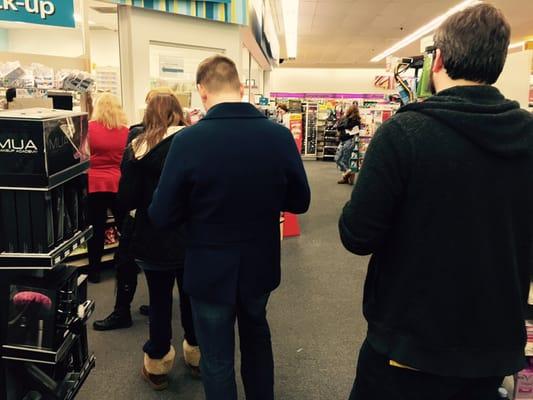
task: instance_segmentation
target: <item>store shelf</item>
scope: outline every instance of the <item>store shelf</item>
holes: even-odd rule
[[[75,398],[88,377],[91,371],[95,366],[95,356],[91,355],[85,363],[80,372],[76,374],[77,378],[72,384],[72,385],[68,391],[65,395],[64,400],[71,400],[75,399]]]
[[[70,350],[78,337],[73,333],[69,333],[65,338],[62,344],[57,351],[55,351],[18,345],[3,345],[1,352],[2,359],[11,360],[27,361],[35,363],[39,363],[55,365],[61,362],[66,355],[70,354]]]
[[[58,246],[48,253],[41,254],[35,253],[0,253],[0,269],[31,269],[48,270],[52,269],[59,264],[69,256],[81,245],[83,245],[92,235],[92,227],[91,227],[83,231],[79,231],[70,239]]]

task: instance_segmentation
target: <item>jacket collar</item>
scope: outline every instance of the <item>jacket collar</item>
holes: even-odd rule
[[[213,106],[207,113],[203,120],[218,119],[225,119],[248,118],[266,118],[266,116],[257,110],[251,103],[223,103]]]

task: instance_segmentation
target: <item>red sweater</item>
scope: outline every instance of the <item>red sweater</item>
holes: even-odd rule
[[[117,193],[120,179],[120,166],[127,141],[128,133],[128,128],[124,127],[113,129],[109,129],[99,122],[94,121],[90,121],[89,124],[88,138],[91,155],[90,162],[90,167],[88,172],[89,184],[89,193],[100,192],[108,192]]]

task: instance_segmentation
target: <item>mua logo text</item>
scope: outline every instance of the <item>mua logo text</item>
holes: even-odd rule
[[[29,154],[34,154],[38,153],[38,148],[32,140],[18,139],[9,138],[7,139],[0,139],[0,153],[6,153]]]

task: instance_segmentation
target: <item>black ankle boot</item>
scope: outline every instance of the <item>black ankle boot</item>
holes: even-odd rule
[[[117,311],[115,310],[106,318],[102,320],[96,321],[93,324],[93,328],[98,331],[106,331],[118,329],[122,329],[131,327],[133,323],[131,317],[130,311]]]

